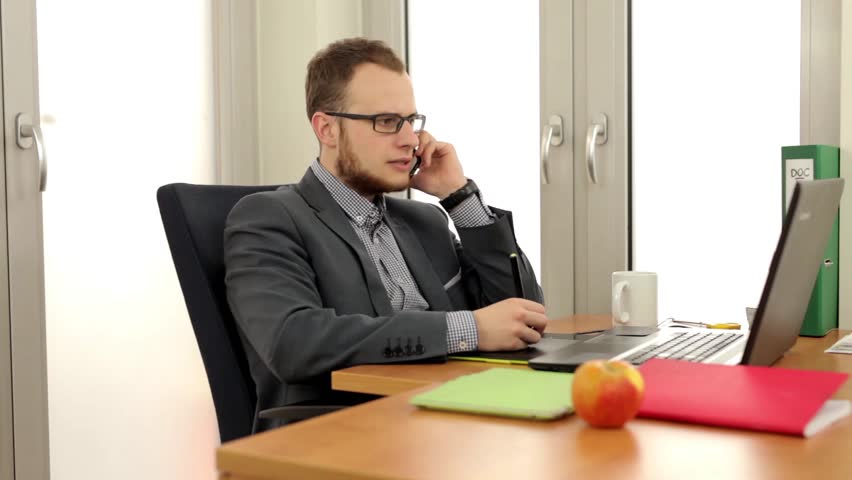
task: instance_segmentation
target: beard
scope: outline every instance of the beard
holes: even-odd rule
[[[354,152],[343,128],[341,126],[341,146],[338,158],[338,170],[341,180],[351,188],[360,194],[369,197],[382,194],[388,192],[393,192],[402,190],[408,187],[409,183],[408,178],[404,182],[394,182],[389,179],[384,179],[373,174],[367,171],[363,168],[363,162]]]

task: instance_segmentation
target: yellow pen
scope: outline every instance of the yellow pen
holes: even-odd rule
[[[702,322],[694,322],[678,320],[671,319],[672,323],[696,327],[700,327],[712,329],[733,329],[737,330],[741,328],[741,324],[733,322],[727,323],[716,323],[710,324]]]

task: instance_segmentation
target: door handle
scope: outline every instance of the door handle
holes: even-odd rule
[[[596,118],[589,127],[587,131],[586,144],[586,150],[587,168],[589,179],[593,184],[598,184],[596,164],[596,145],[601,145],[607,143],[607,116],[601,112]]]
[[[16,117],[16,142],[19,148],[26,150],[32,147],[33,143],[35,143],[38,160],[39,175],[38,186],[40,192],[46,191],[47,173],[47,157],[42,132],[39,125],[33,124],[29,115],[24,113],[19,113]]]
[[[551,115],[549,119],[548,124],[544,126],[542,134],[541,144],[540,175],[542,184],[549,184],[549,159],[551,146],[558,146],[562,144],[564,139],[563,132],[563,124],[562,117],[558,115]]]

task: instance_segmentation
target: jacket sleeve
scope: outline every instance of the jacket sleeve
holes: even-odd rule
[[[372,316],[361,314],[339,314],[333,309],[324,307],[317,285],[318,277],[312,266],[308,251],[290,212],[279,199],[263,194],[255,194],[242,199],[234,208],[228,218],[224,235],[227,298],[232,312],[245,340],[281,382],[300,382],[337,369],[359,364],[407,361],[446,357],[447,348],[446,341],[447,328],[445,312],[404,311],[388,316]],[[360,295],[362,291],[352,291],[340,295]],[[324,274],[345,274],[345,272],[324,272]]]
[[[462,271],[462,276],[469,302],[476,309],[516,296],[511,264],[509,255],[516,252],[521,258],[520,267],[521,279],[528,299],[544,304],[543,292],[538,283],[534,272],[526,256],[516,242],[511,212],[489,206],[496,218],[492,224],[470,228],[457,228],[460,239],[453,238]]]

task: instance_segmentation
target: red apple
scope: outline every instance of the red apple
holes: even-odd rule
[[[635,417],[640,407],[644,393],[644,382],[639,371],[627,362],[619,360],[596,360],[583,363],[574,373],[572,392],[573,405],[577,414],[592,426],[613,428],[620,427],[629,420]]]

